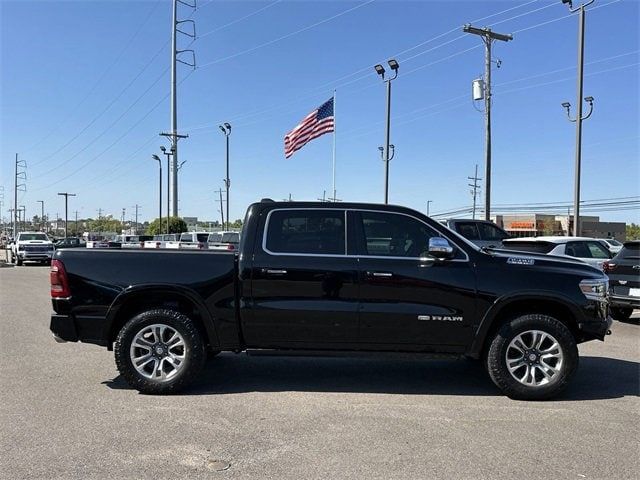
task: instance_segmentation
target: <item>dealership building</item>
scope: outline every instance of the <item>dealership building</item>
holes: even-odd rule
[[[511,235],[515,237],[528,237],[552,235],[570,236],[573,229],[573,216],[568,215],[528,214],[524,213],[509,215],[496,215],[492,220]],[[626,224],[622,222],[602,222],[598,216],[580,216],[581,235],[586,237],[601,238],[613,238],[624,242],[626,234]]]

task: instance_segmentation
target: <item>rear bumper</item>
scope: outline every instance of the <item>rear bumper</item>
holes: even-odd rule
[[[105,319],[101,317],[81,316],[57,314],[51,314],[50,329],[56,341],[61,342],[79,342],[90,343],[105,346],[105,343],[102,337],[103,328]]]

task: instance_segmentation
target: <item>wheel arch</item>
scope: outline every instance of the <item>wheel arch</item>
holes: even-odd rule
[[[193,320],[200,331],[209,348],[219,348],[219,342],[214,320],[209,311],[196,292],[186,287],[161,285],[145,285],[128,288],[118,295],[110,307],[107,313],[103,337],[109,350],[113,350],[113,345],[118,333],[125,323],[136,315],[145,311],[153,309],[166,309],[179,311]]]
[[[502,325],[518,316],[526,314],[545,314],[553,317],[567,326],[578,343],[580,342],[581,335],[579,327],[579,319],[581,315],[579,306],[566,297],[553,293],[524,293],[498,299],[485,314],[478,328],[473,342],[466,355],[474,358],[481,358],[484,354],[490,341]]]

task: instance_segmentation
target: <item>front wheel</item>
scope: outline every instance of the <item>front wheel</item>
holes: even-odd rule
[[[558,394],[566,385],[578,366],[578,351],[576,342],[571,332],[562,322],[550,316],[538,314],[529,314],[521,316],[502,326],[491,342],[487,355],[487,368],[492,381],[510,398],[526,400],[541,400],[550,398]]]
[[[114,350],[117,368],[126,381],[134,388],[143,393],[158,394],[174,393],[184,388],[196,378],[203,365],[205,357],[205,349],[200,333],[192,320],[182,313],[170,310],[159,309],[144,312],[134,317],[122,328],[117,337]]]
[[[23,262],[23,260],[18,256],[16,257],[15,258],[15,265],[18,266],[22,266]]]

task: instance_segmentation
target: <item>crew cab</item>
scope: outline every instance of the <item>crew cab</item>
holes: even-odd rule
[[[606,337],[612,321],[608,314],[607,279],[603,272],[577,260],[561,257],[480,248],[417,211],[397,206],[356,203],[277,202],[265,199],[248,207],[238,251],[104,250],[65,250],[56,253],[51,270],[52,313],[50,327],[56,340],[89,342],[114,350],[117,368],[128,384],[142,392],[160,394],[178,391],[197,378],[208,353],[268,350],[271,355],[297,350],[307,354],[340,354],[347,351],[462,356],[482,360],[497,387],[512,398],[546,399],[560,392],[578,367],[578,343]]]
[[[39,232],[19,232],[15,240],[11,245],[11,262],[19,266],[28,261],[33,261],[43,263],[50,263],[54,252],[54,244],[45,233]]]

